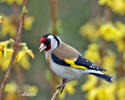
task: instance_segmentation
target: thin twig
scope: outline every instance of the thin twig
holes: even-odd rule
[[[10,63],[8,67],[8,69],[6,73],[3,81],[1,85],[0,92],[0,100],[2,100],[2,98],[4,91],[5,86],[10,75],[10,73],[12,69],[15,57],[17,52],[19,48],[19,44],[21,40],[21,37],[23,25],[24,21],[25,13],[22,13],[22,15],[20,19],[19,28],[18,29],[16,38],[14,46],[14,51],[12,55],[12,57]],[[27,4],[27,0],[24,0],[23,7],[23,9],[26,9]]]
[[[16,64],[14,70],[14,72],[16,77],[17,83],[19,87],[19,89],[23,89],[22,88],[24,82],[24,78],[22,70],[20,65],[18,64]],[[16,27],[17,26],[19,25],[19,21],[17,16],[19,15],[19,7],[17,3],[15,2],[13,5],[12,13],[13,19],[13,23]],[[19,99],[24,100],[25,98],[25,96],[19,96]]]
[[[52,33],[56,35],[57,35],[56,29],[57,17],[57,0],[50,0],[51,8],[51,14],[52,28]],[[56,85],[58,82],[57,76],[56,76],[54,72],[51,71],[51,75],[53,80],[51,82],[51,93],[54,95],[52,96],[51,100],[56,100],[58,89],[57,91],[56,89]],[[54,92],[56,90],[55,94]],[[53,93],[54,93],[54,94],[53,94]]]
[[[51,6],[51,13],[52,27],[52,31],[56,36],[57,34],[56,29],[57,15],[57,0],[50,0]]]
[[[56,91],[53,95],[51,99],[52,100],[56,100],[56,98],[58,95],[58,90],[56,90]]]

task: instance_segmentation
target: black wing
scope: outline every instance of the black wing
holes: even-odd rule
[[[75,62],[76,65],[83,66],[89,69],[100,71],[106,71],[106,70],[95,65],[90,61],[87,59],[81,56],[79,56],[77,60]]]
[[[67,63],[63,60],[59,58],[53,54],[51,54],[52,60],[56,63],[60,65],[66,66],[70,66],[71,65]]]

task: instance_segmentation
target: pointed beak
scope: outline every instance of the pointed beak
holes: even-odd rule
[[[46,50],[46,45],[45,47],[44,43],[41,43],[40,47],[39,48],[40,52],[44,50],[45,48]]]

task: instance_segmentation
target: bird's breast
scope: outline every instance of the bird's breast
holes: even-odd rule
[[[82,74],[81,70],[72,68],[67,66],[60,65],[54,62],[51,56],[49,56],[50,58],[49,57],[50,62],[49,60],[50,64],[50,67],[53,71],[54,72],[60,77],[71,80],[74,79],[78,79],[81,75]]]

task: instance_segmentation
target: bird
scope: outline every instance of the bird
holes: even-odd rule
[[[40,39],[40,43],[41,43],[39,48],[40,52],[43,51],[45,51],[45,58],[51,69],[56,75],[62,78],[62,82],[61,83],[57,88],[60,92],[61,93],[66,85],[70,80],[79,79],[82,75],[89,74],[90,74],[103,79],[107,81],[108,82],[112,82],[114,78],[104,73],[103,71],[107,71],[107,70],[103,68],[96,65],[88,59],[86,58],[74,48],[67,44],[62,41],[59,36],[49,33],[45,33],[45,35],[44,33]]]

